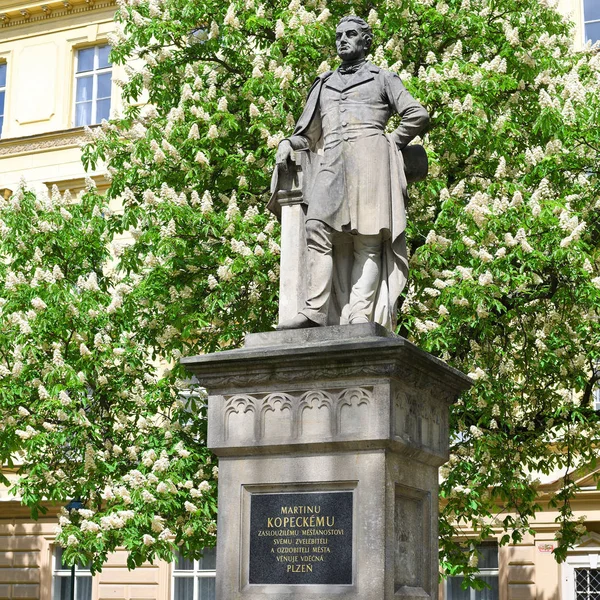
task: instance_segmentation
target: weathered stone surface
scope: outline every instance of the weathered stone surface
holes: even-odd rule
[[[412,456],[418,453],[423,461],[438,465],[447,459],[448,404],[469,384],[465,376],[425,353],[403,338],[390,333],[376,323],[284,331],[249,335],[242,349],[183,359],[184,363],[209,390],[209,446],[219,455],[275,453],[301,448],[328,449],[388,448]]]
[[[437,526],[438,468],[448,457],[448,406],[471,383],[467,377],[378,325],[372,323],[249,335],[242,349],[182,360],[209,392],[209,447],[220,456],[217,577],[217,600],[328,600],[341,597],[354,600],[435,599],[437,592]],[[336,509],[326,502],[337,494],[346,500]]]
[[[341,20],[336,28],[336,47],[342,63],[338,69],[321,74],[311,87],[304,110],[292,135],[280,143],[276,156],[277,165],[272,182],[272,196],[288,201],[292,198],[306,197],[306,207],[297,206],[292,212],[272,200],[269,206],[277,215],[285,215],[281,236],[294,235],[295,242],[282,248],[282,263],[295,268],[296,273],[307,271],[306,284],[298,315],[279,324],[284,329],[375,321],[392,330],[395,325],[397,300],[407,280],[408,262],[405,240],[406,221],[407,179],[423,178],[427,171],[427,157],[424,149],[403,152],[412,139],[426,129],[429,119],[427,111],[408,92],[398,76],[366,61],[373,37],[369,25],[362,19],[351,15]],[[297,303],[302,287],[292,280],[290,287],[281,287],[282,309],[279,316],[286,314]],[[393,133],[386,134],[386,124],[395,112],[402,120]],[[290,161],[295,150],[314,155],[314,159],[299,161]],[[298,235],[298,221],[305,221],[305,236]],[[417,169],[405,169],[404,158]],[[283,271],[287,284],[290,271]],[[310,173],[305,167],[315,164]],[[304,250],[305,261],[299,264]]]
[[[365,377],[389,377],[437,391],[441,400],[451,401],[461,391],[470,385],[466,376],[397,335],[374,323],[284,331],[277,331],[248,335],[243,348],[214,354],[183,358],[182,362],[212,394],[225,394],[239,391],[276,390],[283,384],[295,390],[310,381],[312,388],[327,384],[332,381],[363,382]]]

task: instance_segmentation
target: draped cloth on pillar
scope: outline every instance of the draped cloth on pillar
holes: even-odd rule
[[[402,154],[398,149],[395,143],[387,136],[390,147],[389,157],[390,163],[390,173],[395,174],[391,178],[391,229],[390,236],[383,244],[380,282],[374,309],[373,320],[391,330],[395,329],[397,320],[397,305],[398,299],[406,284],[408,276],[408,261],[406,239],[406,202],[408,198],[406,177],[404,171],[404,162]]]

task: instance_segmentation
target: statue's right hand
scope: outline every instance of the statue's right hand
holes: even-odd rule
[[[283,140],[279,145],[276,155],[276,163],[279,169],[287,170],[288,166],[288,161],[291,155],[292,149],[290,142],[287,140]]]

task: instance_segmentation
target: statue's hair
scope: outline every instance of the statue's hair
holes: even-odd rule
[[[361,31],[366,39],[366,51],[369,51],[373,41],[373,34],[371,28],[367,22],[363,19],[357,16],[353,15],[349,15],[344,17],[339,21],[338,26],[342,24],[342,23],[351,22],[357,23],[359,26]]]

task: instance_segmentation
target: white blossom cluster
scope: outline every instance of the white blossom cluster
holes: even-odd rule
[[[314,77],[338,66],[331,35],[343,8],[325,0],[230,0],[218,6],[201,0],[185,6],[172,0],[119,0],[119,19],[111,38],[115,63],[123,63],[124,114],[92,130],[83,154],[90,164],[105,164],[110,196],[122,206],[123,214],[111,214],[103,203],[89,208],[83,223],[77,203],[55,191],[32,200],[23,189],[0,203],[0,237],[15,243],[1,249],[0,335],[9,338],[7,359],[0,363],[0,386],[18,383],[36,406],[15,398],[12,413],[0,421],[26,448],[53,447],[67,426],[76,432],[71,466],[53,458],[54,468],[25,484],[28,490],[87,490],[85,512],[61,517],[61,539],[72,551],[117,543],[147,558],[177,538],[200,546],[213,540],[216,471],[205,448],[202,402],[179,396],[177,361],[181,355],[236,346],[248,329],[267,330],[274,320],[279,248],[277,221],[266,213],[275,148],[292,131]],[[600,102],[600,58],[591,46],[576,54],[569,45],[569,31],[548,2],[468,0],[410,0],[374,3],[366,16],[375,36],[369,60],[400,75],[407,89],[432,113],[432,128],[418,140],[429,151],[429,177],[409,189],[407,241],[410,255],[409,283],[401,304],[401,332],[470,375],[476,386],[452,408],[453,450],[444,490],[447,495],[446,523],[468,520],[483,533],[490,533],[493,474],[510,472],[513,496],[527,508],[532,484],[523,466],[558,464],[567,453],[588,456],[584,439],[594,443],[593,423],[587,416],[565,435],[565,416],[581,407],[581,389],[600,350],[597,312],[599,288],[597,147],[595,116]],[[82,264],[75,269],[55,254],[52,240],[78,239]],[[12,235],[17,212],[29,211],[21,224],[23,248]],[[110,258],[82,252],[107,246],[117,232]],[[41,343],[43,328],[59,329],[70,332]],[[476,568],[475,555],[465,555],[465,568]],[[516,520],[506,527],[526,528],[526,522]],[[549,441],[561,450],[548,457]]]

